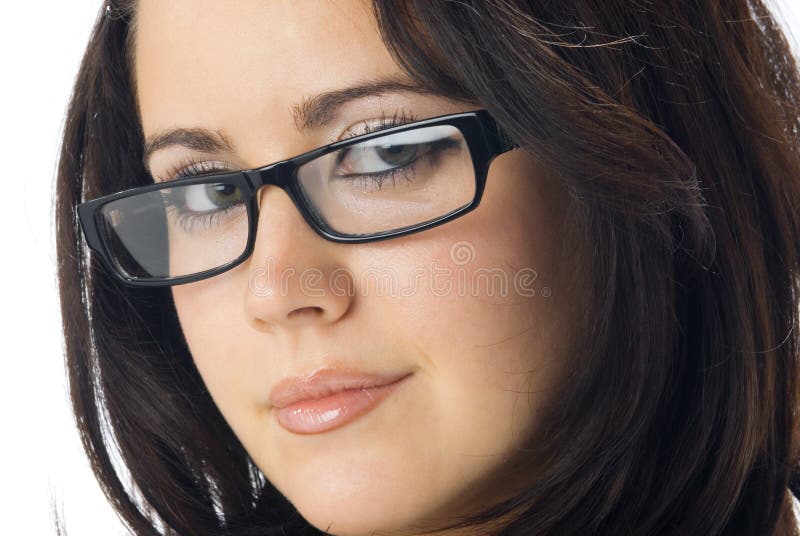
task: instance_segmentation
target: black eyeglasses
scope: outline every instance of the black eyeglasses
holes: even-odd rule
[[[286,192],[310,226],[321,236],[334,242],[359,243],[400,237],[440,225],[475,209],[481,200],[490,163],[495,156],[518,147],[509,140],[485,109],[431,118],[380,130],[339,141],[258,169],[201,175],[154,183],[97,198],[77,205],[78,216],[88,245],[123,283],[136,286],[165,286],[193,282],[227,271],[249,258],[254,246],[258,216],[257,190],[267,184],[276,185]]]

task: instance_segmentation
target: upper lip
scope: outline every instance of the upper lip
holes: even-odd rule
[[[322,398],[344,390],[375,387],[391,384],[409,375],[409,372],[385,374],[378,374],[338,368],[321,368],[307,375],[287,377],[277,382],[272,389],[269,396],[270,404],[274,407],[281,408],[302,401]]]

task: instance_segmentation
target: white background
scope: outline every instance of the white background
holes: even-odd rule
[[[69,535],[123,535],[128,534],[105,501],[83,455],[69,407],[61,342],[59,306],[56,287],[52,200],[57,151],[66,105],[79,61],[101,0],[6,1],[0,11],[0,149],[3,189],[7,197],[0,215],[0,242],[3,252],[0,264],[0,295],[4,301],[0,314],[0,326],[3,346],[0,382],[0,517],[3,534],[47,535],[55,533],[49,509],[53,501],[62,513]],[[774,0],[786,25],[800,38],[800,0]]]

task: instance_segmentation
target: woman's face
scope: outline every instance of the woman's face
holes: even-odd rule
[[[271,185],[260,190],[260,208],[255,249],[248,261],[211,279],[172,287],[179,319],[194,360],[216,404],[256,464],[309,522],[336,535],[411,534],[499,500],[534,479],[533,470],[519,470],[520,449],[537,427],[539,411],[550,402],[570,354],[566,342],[574,336],[565,283],[577,274],[562,263],[557,249],[564,238],[565,193],[523,151],[512,151],[493,160],[481,206],[463,217],[420,233],[375,243],[339,244],[324,240],[310,228],[284,191]],[[140,0],[134,47],[137,91],[145,138],[176,128],[206,129],[220,133],[232,147],[222,151],[173,144],[157,150],[147,162],[156,180],[166,180],[169,169],[187,162],[216,162],[215,167],[247,169],[284,159],[374,126],[384,116],[413,116],[419,119],[479,108],[423,92],[394,91],[356,96],[328,112],[327,120],[298,126],[298,118],[317,94],[379,80],[408,80],[381,41],[368,4],[357,1]],[[325,422],[366,402],[357,418],[301,430],[284,425],[270,399],[271,389],[286,377],[305,376],[321,368],[339,368],[387,377],[405,377],[390,390],[368,391],[321,405],[311,416]],[[311,284],[300,275],[313,269],[318,276]],[[351,292],[340,292],[344,273]]]

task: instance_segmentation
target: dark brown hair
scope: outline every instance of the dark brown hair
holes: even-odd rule
[[[798,535],[789,489],[800,494],[800,438],[798,432],[800,333],[800,74],[784,35],[762,0],[717,0],[407,1],[373,0],[378,25],[389,50],[417,82],[446,96],[471,100],[489,110],[506,132],[569,190],[569,220],[577,236],[575,269],[592,274],[583,318],[577,318],[581,351],[565,397],[546,415],[529,451],[543,469],[527,491],[466,521],[479,522],[514,513],[499,535],[611,534],[660,535]],[[192,362],[168,289],[129,288],[119,284],[88,252],[80,236],[74,205],[83,200],[151,182],[141,163],[142,139],[130,69],[131,6],[117,6],[97,21],[78,76],[68,113],[58,174],[56,209],[60,292],[72,402],[86,453],[109,500],[136,534],[319,534],[261,474],[217,409]]]

